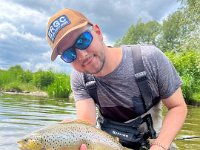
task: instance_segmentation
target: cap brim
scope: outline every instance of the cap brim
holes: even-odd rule
[[[58,49],[54,49],[51,56],[51,61],[54,61],[58,55],[57,50]]]
[[[70,29],[64,34],[63,35],[57,42],[56,44],[55,42],[55,48],[54,48],[51,56],[51,60],[54,61],[58,55],[57,48],[58,44],[63,40],[65,36],[68,36],[66,35],[73,31],[82,27],[83,27],[88,24],[92,24],[88,21],[87,21],[85,22]]]

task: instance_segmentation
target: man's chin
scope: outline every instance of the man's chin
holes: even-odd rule
[[[101,69],[91,70],[84,72],[84,73],[88,74],[97,75],[101,73],[102,69],[103,68],[99,68]]]
[[[90,74],[97,76],[103,73],[102,72],[102,71],[104,67],[104,62],[102,62],[98,65],[92,66],[88,66],[85,72],[83,73]]]

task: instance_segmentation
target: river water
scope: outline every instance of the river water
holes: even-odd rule
[[[11,95],[0,95],[0,150],[18,150],[16,141],[24,136],[24,135],[48,125],[58,122],[64,119],[75,119],[76,116],[75,111],[74,103],[63,99],[54,99],[25,96]],[[196,107],[188,106],[189,112],[185,123],[182,129],[177,137],[180,138],[191,137],[196,136],[200,137],[200,108]],[[181,150],[200,150],[200,138],[195,138],[188,140],[177,140],[176,143]]]

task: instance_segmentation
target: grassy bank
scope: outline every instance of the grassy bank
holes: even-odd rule
[[[15,65],[17,66],[11,67],[7,70],[0,70],[0,89],[1,91],[12,92],[21,92],[25,93],[34,92],[47,92],[49,97],[53,97],[68,98],[71,92],[70,83],[70,76],[62,73],[55,73],[51,71],[43,71],[41,70],[34,73],[30,71],[24,71],[19,65]]]

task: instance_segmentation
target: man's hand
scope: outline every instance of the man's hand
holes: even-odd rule
[[[80,150],[87,150],[87,148],[86,144],[82,144],[80,148]]]

